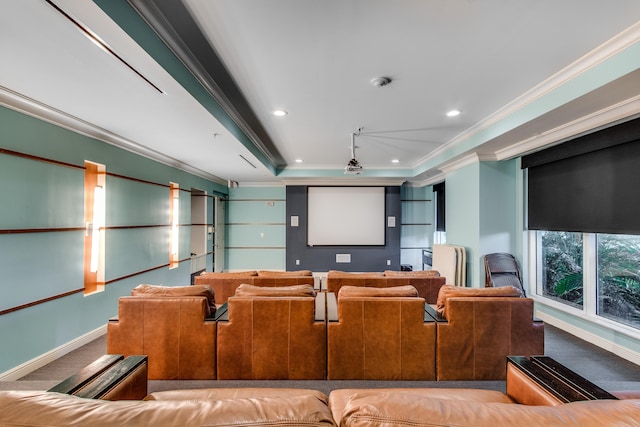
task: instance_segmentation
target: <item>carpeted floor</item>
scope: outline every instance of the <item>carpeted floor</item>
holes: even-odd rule
[[[607,351],[602,349],[549,325],[545,325],[545,354],[564,364],[606,390],[640,390],[640,367]],[[504,391],[505,386],[504,381],[332,381],[319,380],[299,381],[251,381],[213,380],[199,381],[177,380],[149,380],[149,392],[164,390],[224,387],[289,387],[315,389],[328,393],[332,390],[342,388],[386,388],[397,387],[464,388],[478,388]],[[25,376],[17,381],[0,381],[0,390],[46,390],[106,353],[106,336],[102,336],[88,344]]]

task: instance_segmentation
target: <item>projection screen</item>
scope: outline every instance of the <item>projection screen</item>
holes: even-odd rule
[[[308,187],[307,236],[307,246],[313,246],[334,245],[339,246],[354,245],[365,246],[385,245],[385,187]]]

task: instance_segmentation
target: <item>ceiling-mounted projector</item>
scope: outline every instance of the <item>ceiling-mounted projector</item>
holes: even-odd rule
[[[347,174],[354,174],[356,175],[361,173],[363,169],[363,168],[355,158],[352,158],[348,163],[345,168],[344,173]]]
[[[360,134],[361,128],[359,128],[357,134],[352,132],[351,137],[351,150],[352,158],[347,164],[344,170],[344,173],[354,175],[360,174],[363,170],[363,168],[360,164],[355,157],[355,136]]]

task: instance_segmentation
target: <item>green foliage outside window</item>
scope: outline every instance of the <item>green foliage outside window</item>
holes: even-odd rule
[[[628,235],[598,234],[596,238],[597,242],[597,286],[586,287],[597,294],[597,314],[628,325],[640,328],[640,236]],[[542,267],[543,295],[569,305],[581,308],[584,302],[585,285],[583,279],[583,233],[540,231],[542,249]]]
[[[631,236],[599,234],[597,238],[598,264],[598,315],[613,319],[632,326],[640,327],[640,236]]]
[[[583,303],[583,241],[581,233],[541,231],[542,246],[543,290],[543,295],[573,305],[581,307]]]

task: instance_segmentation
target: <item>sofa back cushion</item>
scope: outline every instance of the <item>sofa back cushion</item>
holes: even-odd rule
[[[563,426],[568,427],[605,426],[628,426],[637,425],[637,415],[640,410],[640,400],[602,400],[573,402],[558,406],[532,406],[508,403],[471,401],[425,397],[409,393],[387,392],[355,393],[345,406],[341,418],[335,421],[342,427],[385,427],[394,425],[419,427],[446,426],[467,426],[484,427],[507,426]]]
[[[256,286],[248,284],[240,284],[236,289],[235,296],[240,297],[255,297],[253,296],[261,297],[315,297],[315,292],[312,285],[297,285],[274,287],[270,287]]]
[[[418,293],[416,287],[409,285],[402,286],[382,288],[351,286],[345,286],[341,287],[338,294],[338,298],[349,298],[372,297],[418,297]]]
[[[249,270],[247,271],[221,272],[202,272],[201,275],[222,278],[232,278],[257,276],[258,272],[255,270]]]
[[[258,276],[277,277],[284,277],[307,276],[312,276],[313,274],[311,270],[306,270],[286,271],[264,270],[258,270],[257,273]]]
[[[191,297],[198,296],[206,297],[212,315],[215,314],[216,308],[214,290],[208,285],[203,285],[181,286],[172,287],[159,285],[141,284],[131,290],[131,296],[172,297],[187,296]]]
[[[441,274],[436,270],[412,271],[405,271],[385,270],[383,273],[385,277],[403,277],[412,278],[433,277],[437,277]]]
[[[484,288],[468,288],[451,285],[445,285],[440,288],[438,295],[436,306],[436,309],[439,314],[446,318],[446,310],[445,308],[447,299],[455,297],[520,297],[521,295],[518,289],[512,287]]]
[[[369,278],[384,277],[384,272],[348,272],[337,270],[328,270],[328,277],[343,278]]]
[[[38,391],[0,391],[0,426],[64,426],[79,425],[96,427],[119,426],[241,426],[335,426],[326,401],[307,393],[296,396],[265,396],[258,398],[244,398],[217,400],[114,401],[85,399],[63,394]]]

